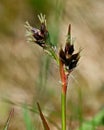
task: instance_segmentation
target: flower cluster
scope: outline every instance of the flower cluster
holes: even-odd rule
[[[46,22],[45,15],[40,14],[39,16],[38,14],[38,17],[40,21],[41,24],[40,29],[35,28],[31,26],[30,25],[27,21],[25,25],[26,29],[26,35],[28,39],[28,41],[35,43],[42,47],[45,51],[55,59],[58,64],[59,64],[59,60],[57,55],[56,52],[56,47],[52,44],[50,40],[50,36],[46,26]]]
[[[44,48],[45,47],[47,42],[51,42],[49,40],[49,33],[46,28],[46,24],[45,15],[43,18],[42,14],[40,18],[39,16],[40,22],[41,20],[41,25],[40,30],[35,28],[32,29],[33,35],[34,39],[35,37],[35,42],[39,45]]]
[[[59,57],[56,53],[55,49],[50,40],[50,36],[46,26],[46,22],[45,15],[40,14],[39,16],[38,14],[38,17],[40,21],[41,24],[40,29],[35,28],[31,26],[30,25],[27,21],[25,26],[26,28],[26,36],[28,37],[28,41],[30,41],[39,45],[40,46],[54,58],[59,65],[59,61],[61,61],[64,66],[65,64],[65,69],[69,72],[75,68],[80,57],[79,56],[79,52],[74,54],[73,55],[74,51],[74,46],[75,45],[71,44],[71,25],[69,25],[68,31],[68,35],[64,51],[61,47],[59,54]]]
[[[48,48],[46,47],[51,44],[50,40],[49,33],[47,30],[46,26],[46,22],[45,15],[40,14],[39,16],[38,14],[38,17],[41,23],[40,29],[35,28],[31,27],[29,23],[27,21],[25,26],[26,28],[26,36],[28,37],[28,41],[31,41],[36,43],[40,46],[44,48]]]
[[[69,72],[75,68],[77,64],[80,57],[79,54],[79,52],[74,54],[73,55],[74,51],[74,46],[75,45],[71,44],[71,32],[70,34],[71,29],[71,25],[69,25],[68,32],[68,36],[66,44],[64,50],[61,48],[59,54],[60,61],[65,65],[65,69]]]

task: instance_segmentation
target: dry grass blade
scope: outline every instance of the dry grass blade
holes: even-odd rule
[[[12,118],[14,112],[14,108],[13,110],[12,108],[9,114],[9,116],[7,120],[3,130],[8,130],[11,118]]]
[[[44,130],[50,130],[50,129],[44,116],[41,110],[39,103],[37,103],[38,108],[40,115],[44,128]]]

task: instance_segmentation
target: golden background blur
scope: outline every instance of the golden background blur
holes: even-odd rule
[[[20,130],[20,129],[24,130],[25,126],[23,122],[22,112],[21,107],[17,104],[26,103],[32,106],[38,101],[41,104],[43,112],[44,112],[50,117],[60,123],[60,114],[55,114],[60,111],[60,92],[61,90],[59,81],[60,81],[59,73],[58,67],[55,62],[48,57],[40,47],[35,44],[29,43],[26,42],[25,31],[24,25],[27,20],[32,26],[39,27],[39,21],[37,15],[40,13],[46,14],[48,28],[52,37],[52,41],[60,47],[60,45],[64,46],[68,27],[69,22],[72,26],[72,34],[74,42],[76,49],[82,48],[80,61],[76,69],[74,70],[69,78],[68,92],[67,107],[68,119],[74,113],[73,110],[80,109],[82,110],[82,114],[85,119],[89,119],[102,108],[104,107],[104,47],[104,0],[72,0],[52,0],[54,1],[46,0],[7,0],[0,0],[0,127],[1,129],[6,120],[8,116],[8,112],[13,106],[15,109],[15,111],[13,123],[11,125],[11,129]],[[4,98],[18,105],[9,104],[4,102]],[[36,126],[39,128],[40,120]]]

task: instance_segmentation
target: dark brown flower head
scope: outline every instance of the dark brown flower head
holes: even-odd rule
[[[61,49],[59,53],[60,60],[65,65],[66,70],[68,70],[68,71],[73,70],[77,66],[78,60],[79,60],[80,56],[79,56],[79,53],[75,53],[75,54],[69,54],[67,55],[67,53],[65,51],[63,51],[63,49]],[[69,50],[71,50],[69,49]],[[70,48],[70,47],[69,47]]]
[[[38,14],[38,17],[40,21],[41,25],[40,24],[40,29],[34,28],[32,26],[31,27],[27,21],[26,24],[27,25],[25,25],[27,33],[28,39],[28,40],[36,43],[40,46],[44,48],[47,48],[47,45],[50,44],[51,44],[50,41],[49,33],[46,27],[46,22],[45,15],[40,14],[39,16]]]
[[[49,36],[49,34],[46,28],[46,27],[45,23],[41,23],[41,25],[40,30],[35,28],[32,28],[31,32],[32,31],[33,32],[33,36],[35,40],[36,43],[42,47],[45,47],[46,44],[44,43],[46,43]]]
[[[73,54],[74,52],[74,46],[75,45],[71,44],[71,37],[70,33],[71,35],[70,31],[71,25],[69,25],[68,33],[68,37],[66,43],[64,51],[61,47],[59,54],[60,60],[65,66],[66,70],[70,72],[72,70],[76,67],[79,59],[80,58],[79,53],[80,52]],[[70,40],[69,38],[70,36]]]

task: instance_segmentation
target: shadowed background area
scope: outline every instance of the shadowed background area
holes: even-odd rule
[[[46,0],[7,0],[1,0],[0,3],[0,129],[2,129],[8,116],[9,110],[13,107],[15,108],[14,119],[11,124],[10,129],[21,130],[19,129],[25,130],[25,124],[23,120],[22,104],[26,103],[32,108],[36,107],[37,100],[41,105],[42,111],[46,114],[49,119],[53,121],[52,128],[56,130],[55,125],[54,127],[55,121],[60,127],[60,90],[61,92],[60,84],[60,80],[58,67],[54,61],[38,46],[34,42],[34,44],[26,42],[25,31],[24,23],[28,20],[30,24],[38,28],[40,23],[37,16],[40,13],[46,14],[47,24],[50,34],[52,43],[57,45],[59,49],[62,45],[64,48],[69,22],[72,26],[72,30],[73,41],[75,45],[77,52],[81,47],[81,57],[79,63],[77,67],[71,74],[69,78],[67,101],[67,122],[73,130],[79,125],[78,120],[80,123],[84,119],[90,119],[98,112],[104,107],[104,45],[104,4],[103,0],[72,0],[52,0],[54,1]],[[37,114],[34,114],[33,119],[34,126],[39,129],[43,126],[40,125],[41,122]]]

